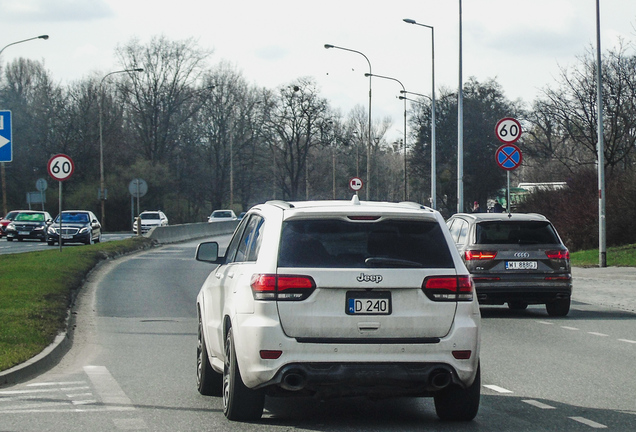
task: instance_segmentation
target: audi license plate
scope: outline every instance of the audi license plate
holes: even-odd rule
[[[350,291],[346,293],[346,313],[349,315],[390,315],[392,311],[391,300],[391,293],[388,291]]]
[[[506,269],[509,270],[536,270],[538,267],[537,261],[507,261],[506,264]]]

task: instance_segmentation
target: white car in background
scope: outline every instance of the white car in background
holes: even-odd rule
[[[208,222],[224,221],[237,220],[237,217],[233,210],[227,209],[223,209],[219,210],[214,210],[208,218]]]
[[[197,383],[200,394],[222,396],[224,414],[229,420],[252,421],[261,418],[266,396],[311,396],[319,400],[343,396],[394,397],[433,397],[438,416],[444,420],[471,421],[478,412],[480,397],[480,313],[471,276],[464,265],[442,216],[435,210],[413,203],[363,202],[355,195],[351,201],[270,202],[252,207],[239,224],[223,256],[216,242],[200,243],[195,259],[214,264],[198,295]]]
[[[167,226],[169,223],[167,216],[161,211],[143,211],[139,216],[133,223],[133,232],[137,232],[138,221],[141,221],[141,233],[144,234],[148,232],[153,228],[157,226]]]

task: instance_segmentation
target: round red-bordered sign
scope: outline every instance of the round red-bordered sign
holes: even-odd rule
[[[517,145],[511,144],[504,144],[497,149],[496,154],[496,161],[500,168],[510,171],[515,169],[519,167],[522,161],[522,155],[521,151]]]
[[[60,181],[64,181],[71,177],[74,171],[74,164],[72,160],[69,156],[62,154],[55,155],[48,161],[47,168],[49,175],[54,179]]]
[[[520,139],[522,132],[521,126],[518,120],[511,118],[504,118],[499,120],[496,126],[495,130],[497,138],[502,142],[508,144],[514,143]]]
[[[362,188],[363,184],[363,182],[360,178],[356,177],[355,177],[351,179],[350,178],[349,184],[350,188],[354,191],[358,191]]]

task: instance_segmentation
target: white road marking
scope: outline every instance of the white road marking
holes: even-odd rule
[[[84,385],[87,383],[84,381],[69,381],[67,382],[55,382],[35,383],[27,384],[27,387],[38,387],[57,386],[80,385]]]
[[[624,339],[618,339],[618,341],[634,344],[636,344],[636,341],[632,340]]]
[[[588,334],[602,337],[606,337],[609,335],[605,334],[596,332],[588,332]]]
[[[607,428],[607,426],[582,417],[568,417],[571,419],[580,423],[584,424],[593,428],[601,429],[602,428]]]
[[[553,325],[553,323],[552,322],[544,321],[539,320],[539,321],[536,322],[542,324],[547,325]]]
[[[542,409],[555,409],[557,408],[540,402],[535,400],[522,400],[522,402],[526,403],[535,407]]]
[[[513,392],[504,388],[494,385],[484,385],[484,387],[485,387],[496,392],[505,394],[509,393],[513,393]]]
[[[567,326],[561,326],[561,328],[568,330],[576,331],[580,330],[578,328]]]
[[[128,396],[123,391],[119,385],[109,372],[105,366],[84,366],[84,370],[93,384],[98,395],[100,396],[102,403],[106,405],[107,410],[136,410]]]

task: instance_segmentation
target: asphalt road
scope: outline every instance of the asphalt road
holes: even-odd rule
[[[569,317],[561,319],[548,318],[544,307],[531,307],[519,313],[503,307],[482,308],[482,403],[476,420],[468,424],[444,423],[437,419],[431,399],[421,398],[370,401],[360,398],[320,402],[309,399],[268,400],[262,421],[251,424],[229,422],[223,417],[220,398],[199,396],[195,382],[196,332],[195,297],[211,266],[193,260],[195,242],[160,247],[107,263],[92,274],[79,299],[74,346],[57,367],[27,382],[0,389],[0,431],[85,431],[142,430],[165,431],[415,431],[584,431],[596,429],[631,431],[636,429],[635,367],[636,343],[636,315],[629,311],[632,300],[617,302],[623,296],[607,294],[613,290],[635,298],[636,271],[621,274],[615,283],[603,272],[582,270],[575,282],[575,301]]]

